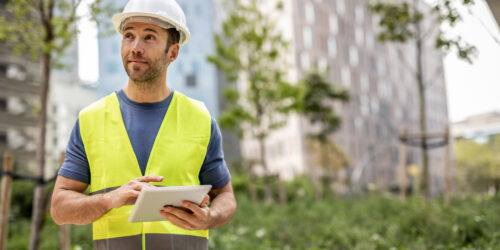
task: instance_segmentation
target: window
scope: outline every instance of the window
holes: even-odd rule
[[[359,63],[359,57],[357,48],[353,46],[352,45],[349,49],[349,56],[350,64],[353,66],[357,66]]]
[[[196,75],[194,74],[190,74],[186,76],[186,85],[189,87],[195,87],[196,85]]]
[[[7,99],[1,98],[0,99],[0,111],[7,111]]]
[[[1,75],[5,76],[7,72],[7,68],[8,68],[6,64],[0,64],[0,75]]]
[[[336,57],[337,53],[337,44],[335,39],[329,36],[327,44],[328,55],[331,57]]]
[[[328,63],[327,59],[326,59],[322,57],[322,58],[319,59],[318,64],[318,69],[322,71],[326,71],[327,67],[328,67]]]
[[[5,144],[3,145],[7,144],[7,135],[6,131],[0,131],[0,144]]]
[[[341,72],[341,77],[342,85],[347,87],[350,86],[351,80],[351,73],[349,68],[345,66],[343,66]]]
[[[365,22],[364,21],[364,10],[362,6],[358,5],[357,5],[355,9],[355,18],[356,22],[361,23]]]
[[[309,2],[308,1],[305,5],[305,15],[306,19],[309,24],[313,24],[315,20],[315,12],[313,4]]]
[[[356,43],[360,46],[362,46],[364,41],[364,33],[362,28],[358,26],[355,29],[355,37]]]
[[[377,99],[376,98],[372,98],[371,101],[371,110],[373,114],[378,114],[379,110],[379,103]]]
[[[304,47],[307,48],[311,48],[312,46],[312,40],[313,40],[312,36],[312,32],[310,27],[305,27],[303,30],[303,35]]]
[[[361,92],[362,91],[364,93],[368,93],[369,91],[369,81],[368,77],[364,74],[363,73],[360,77]]]
[[[310,63],[309,54],[307,52],[303,51],[301,55],[301,65],[303,70],[308,70],[310,67]]]
[[[332,15],[329,16],[329,24],[330,32],[335,35],[338,34],[339,27],[338,26],[338,20],[337,16],[332,14]]]
[[[364,94],[360,96],[360,108],[362,115],[368,115],[370,111],[370,100],[368,95]]]
[[[345,1],[343,0],[338,0],[336,1],[337,5],[337,13],[342,14],[346,13],[345,12]]]

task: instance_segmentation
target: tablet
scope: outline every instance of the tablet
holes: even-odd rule
[[[198,185],[196,186],[186,186],[150,187],[146,187],[142,189],[136,201],[128,221],[131,222],[142,222],[161,221],[165,221],[165,218],[160,215],[159,211],[163,209],[164,206],[169,205],[177,207],[182,207],[182,201],[190,201],[199,205],[203,200],[205,196],[211,189],[212,185]]]

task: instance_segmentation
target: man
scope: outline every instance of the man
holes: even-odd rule
[[[208,249],[208,229],[223,225],[231,219],[236,209],[236,205],[229,174],[223,156],[220,131],[203,104],[170,89],[166,84],[168,66],[178,58],[180,46],[186,44],[190,37],[183,11],[174,0],[130,0],[122,13],[113,16],[114,27],[123,36],[121,51],[123,64],[129,77],[128,83],[123,89],[100,100],[81,111],[69,141],[65,160],[59,172],[52,196],[51,215],[57,224],[93,224],[94,249]],[[185,201],[182,205],[191,212],[171,207],[158,211],[166,220],[161,222],[131,223],[127,221],[133,206],[142,188],[153,185],[162,186],[212,184],[212,189],[200,205]],[[210,206],[205,205],[211,197]],[[89,188],[89,195],[83,193]]]

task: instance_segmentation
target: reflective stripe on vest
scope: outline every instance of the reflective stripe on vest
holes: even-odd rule
[[[206,154],[211,132],[211,117],[202,103],[191,99],[175,91],[172,100],[158,132],[149,157],[145,175],[159,175],[165,177],[161,183],[151,183],[158,186],[199,185],[199,172]],[[91,105],[80,112],[79,118],[80,132],[89,163],[91,176],[90,194],[106,192],[125,184],[135,178],[142,176],[139,166],[124,125],[117,96],[113,93]],[[157,249],[153,245],[162,244],[172,244],[178,242],[190,243],[186,245],[186,249],[200,249],[208,239],[208,230],[186,230],[176,226],[167,221],[161,222],[129,223],[128,218],[133,206],[125,206],[109,211],[93,223],[93,237],[96,249],[137,249],[137,239],[140,239],[142,247],[152,244],[148,249]],[[124,244],[129,247],[123,248]],[[191,240],[184,240],[186,237]]]

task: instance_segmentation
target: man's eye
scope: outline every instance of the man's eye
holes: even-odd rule
[[[132,34],[128,33],[123,36],[128,39],[129,39],[133,37]]]
[[[150,35],[148,35],[144,38],[147,40],[154,40],[155,39],[154,36]]]

